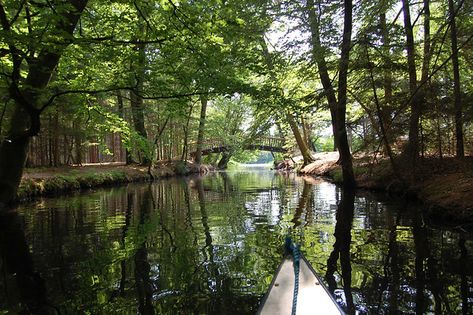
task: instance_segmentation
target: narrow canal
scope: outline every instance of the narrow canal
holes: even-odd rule
[[[281,259],[284,237],[290,232],[316,271],[321,275],[339,303],[347,310],[361,314],[426,314],[469,314],[473,308],[473,235],[455,229],[430,226],[423,218],[420,208],[405,202],[384,201],[365,193],[343,192],[333,184],[311,178],[300,178],[293,174],[278,174],[266,169],[212,174],[204,177],[176,178],[161,180],[153,184],[137,184],[57,198],[48,198],[20,206],[17,213],[3,216],[0,225],[0,314],[41,308],[62,314],[88,313],[93,314],[254,314]]]

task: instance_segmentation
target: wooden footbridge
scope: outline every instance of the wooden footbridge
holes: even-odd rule
[[[284,147],[285,143],[285,139],[276,137],[260,137],[253,140],[250,144],[244,145],[244,150],[258,150],[274,152],[279,152],[284,153],[288,150]],[[207,155],[213,153],[219,153],[223,152],[228,151],[234,146],[226,142],[222,139],[214,138],[216,139],[208,139],[203,142],[202,151],[202,156]],[[191,156],[195,156],[196,150],[196,143],[191,143],[189,150]]]

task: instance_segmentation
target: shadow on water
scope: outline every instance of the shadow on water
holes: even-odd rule
[[[15,311],[20,314],[56,314],[56,308],[47,300],[45,281],[35,269],[28,245],[26,241],[22,224],[22,218],[15,213],[8,213],[0,215],[0,248],[2,272],[2,279],[5,295],[13,305],[16,299],[19,306],[21,306]],[[14,281],[10,281],[13,277]]]
[[[288,232],[294,232],[305,256],[319,274],[325,275],[326,284],[348,314],[471,314],[473,303],[473,235],[440,227],[434,227],[424,220],[420,206],[341,189],[321,180],[299,178],[294,175],[253,170],[249,172],[216,173],[209,176],[162,180],[152,184],[136,184],[79,195],[41,200],[32,205],[20,206],[17,214],[3,215],[0,219],[0,313],[81,313],[85,311],[96,314],[123,313],[160,314],[255,314],[280,260],[283,241]]]

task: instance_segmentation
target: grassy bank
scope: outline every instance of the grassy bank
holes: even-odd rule
[[[397,161],[400,172],[400,176],[395,175],[388,160],[384,159],[374,162],[368,157],[359,157],[354,159],[354,171],[358,187],[373,190],[382,191],[408,198],[415,198],[424,203],[429,214],[433,217],[454,223],[473,224],[473,156],[460,159],[452,158],[429,158],[419,159],[415,173],[408,171],[401,161]],[[333,153],[322,153],[317,156],[317,161],[299,170],[301,174],[321,176],[326,176],[338,183],[342,180],[341,168],[336,163],[339,154]]]
[[[57,195],[69,192],[104,186],[108,186],[126,183],[151,180],[147,167],[135,165],[90,165],[86,166],[72,166],[53,168],[36,168],[26,169],[23,175],[18,192],[18,198],[20,201],[30,199],[39,196],[46,196]],[[198,167],[194,164],[177,161],[167,161],[159,163],[150,170],[154,178],[159,178],[210,171],[207,166]]]

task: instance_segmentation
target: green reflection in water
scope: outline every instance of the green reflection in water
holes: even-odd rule
[[[0,295],[0,312],[16,312],[37,307],[52,313],[58,310],[62,314],[84,313],[203,314],[254,314],[280,261],[284,236],[290,232],[316,270],[325,277],[326,283],[342,306],[350,313],[467,313],[472,306],[473,248],[472,235],[428,226],[415,206],[380,202],[372,196],[343,192],[327,182],[264,171],[217,173],[201,178],[196,177],[161,180],[153,184],[137,184],[85,194],[54,199],[45,199],[18,209],[19,215],[10,220],[2,220]]]

